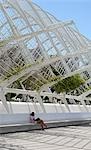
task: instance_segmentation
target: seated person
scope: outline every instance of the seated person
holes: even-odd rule
[[[47,127],[47,126],[42,119],[38,118],[35,119],[35,113],[33,111],[30,115],[30,119],[31,123],[33,123],[38,122],[36,123],[40,125],[42,130],[44,130],[44,127],[48,128]]]
[[[35,115],[33,111],[30,115],[30,121],[31,123],[35,123]]]

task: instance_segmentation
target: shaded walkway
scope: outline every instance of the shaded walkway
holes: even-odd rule
[[[91,150],[91,127],[90,125],[86,125],[84,126],[74,126],[64,127],[48,129],[44,131],[38,130],[27,132],[16,133],[1,135],[0,138],[0,150],[61,150],[59,149],[66,150]]]

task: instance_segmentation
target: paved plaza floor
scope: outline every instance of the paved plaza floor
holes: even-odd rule
[[[55,128],[47,129],[44,131],[38,130],[27,132],[21,132],[9,134],[4,134],[0,135],[0,150],[91,150],[91,126],[89,125],[85,125],[87,126],[73,126],[65,127]]]

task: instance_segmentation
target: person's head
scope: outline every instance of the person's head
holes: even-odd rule
[[[36,114],[33,112],[29,115],[34,116]]]

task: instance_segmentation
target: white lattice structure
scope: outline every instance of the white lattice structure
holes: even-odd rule
[[[89,111],[87,105],[90,104],[90,98],[87,97],[91,92],[89,89],[91,80],[91,41],[84,36],[77,30],[73,21],[63,22],[57,19],[49,13],[44,11],[38,6],[29,0],[0,0],[0,91],[0,98],[4,106],[8,113],[12,111],[7,103],[5,95],[8,93],[15,93],[17,98],[18,94],[23,94],[22,99],[25,101],[32,101],[34,104],[39,102],[42,108],[43,112],[46,112],[43,102],[43,98],[47,96],[50,102],[56,103],[60,102],[60,108],[63,104],[70,112],[69,104],[70,103],[76,105],[80,105],[80,104],[84,107],[85,111]],[[49,88],[55,81],[52,79],[57,79],[60,77],[64,78],[78,73],[82,76],[86,78],[86,82],[84,86],[80,87],[75,91],[73,91],[65,96],[61,94],[57,95],[56,93],[51,93]],[[67,99],[70,99],[68,103]],[[77,92],[79,93],[77,96]]]

